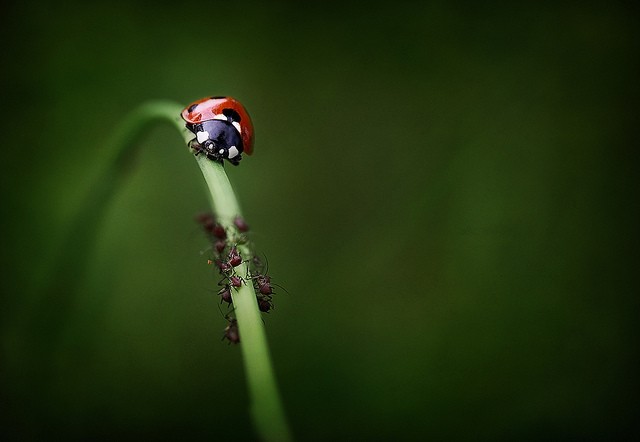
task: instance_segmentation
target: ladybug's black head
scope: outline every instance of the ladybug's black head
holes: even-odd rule
[[[227,159],[236,165],[241,158],[241,154],[243,150],[242,138],[237,128],[229,121],[215,119],[206,121],[194,126],[193,130],[196,135],[197,142],[202,146],[203,152],[210,158],[216,160]]]

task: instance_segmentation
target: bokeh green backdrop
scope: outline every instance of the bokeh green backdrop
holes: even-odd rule
[[[228,169],[259,249],[267,255],[273,280],[283,285],[265,322],[277,375],[293,430],[299,440],[364,440],[605,439],[637,432],[638,211],[636,178],[638,137],[638,9],[629,2],[591,2],[549,6],[535,2],[483,5],[467,2],[296,3],[292,2],[42,2],[5,2],[1,14],[2,56],[2,247],[2,431],[20,439],[206,438],[221,440],[253,438],[239,349],[219,341],[225,322],[216,306],[215,277],[206,263],[206,241],[192,221],[194,214],[208,207],[200,172],[171,127],[151,129],[123,187],[106,209],[90,254],[76,258],[83,266],[60,266],[58,248],[89,188],[105,165],[104,141],[127,112],[149,99],[164,98],[186,103],[207,95],[233,95],[249,108],[257,131],[255,155]],[[69,285],[44,288],[48,273],[66,268],[57,278]]]

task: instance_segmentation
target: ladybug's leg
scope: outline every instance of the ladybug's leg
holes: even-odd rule
[[[189,148],[194,150],[195,152],[195,156],[199,155],[203,150],[203,149],[202,145],[197,142],[196,139],[192,139],[188,144]]]
[[[207,157],[209,159],[215,162],[223,163],[222,158],[217,157],[214,153],[210,152],[211,151],[204,150]]]
[[[242,157],[240,154],[238,155],[232,159],[228,159],[228,161],[232,163],[234,166],[238,166]]]

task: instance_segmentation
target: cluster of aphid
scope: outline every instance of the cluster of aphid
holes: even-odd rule
[[[196,220],[202,227],[212,243],[213,259],[208,260],[208,264],[214,264],[222,277],[218,284],[221,288],[217,293],[220,298],[220,303],[226,302],[231,310],[225,317],[229,323],[224,331],[223,338],[234,344],[240,342],[237,321],[233,315],[233,307],[232,290],[236,290],[244,284],[251,282],[256,293],[258,307],[261,312],[268,313],[273,307],[272,297],[274,293],[271,277],[267,275],[267,266],[257,255],[242,256],[238,248],[241,245],[250,245],[246,234],[250,229],[242,217],[238,216],[233,220],[233,227],[227,229],[217,221],[213,215],[209,213],[197,215]],[[247,263],[247,270],[245,275],[240,275],[237,269],[243,263]],[[244,249],[252,249],[252,247],[244,247]]]

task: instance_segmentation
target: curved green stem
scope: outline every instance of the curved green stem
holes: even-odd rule
[[[271,364],[265,332],[253,287],[245,283],[240,287],[231,291],[235,313],[239,328],[245,369],[252,402],[252,415],[260,433],[265,440],[283,441],[291,439],[284,415]],[[202,156],[196,156],[197,160],[209,189],[213,210],[219,223],[229,230],[234,229],[233,222],[234,218],[241,215],[238,203],[222,164],[213,162]],[[252,252],[245,245],[237,245],[241,256],[250,256]],[[239,275],[247,275],[247,265],[243,263],[235,269]]]
[[[139,140],[149,126],[161,121],[170,122],[179,131],[187,145],[194,135],[187,130],[180,116],[183,106],[169,101],[155,101],[145,104],[129,115],[107,143],[107,148],[113,157],[109,161],[98,182],[91,190],[87,200],[76,217],[62,249],[63,256],[58,260],[62,268],[57,269],[53,275],[43,281],[61,289],[65,282],[68,295],[67,306],[73,305],[74,290],[70,290],[66,278],[72,272],[77,275],[95,237],[100,220],[104,214],[107,206],[129,168],[129,160],[135,152]],[[273,372],[264,328],[252,284],[245,284],[231,292],[242,343],[241,345],[251,401],[251,413],[257,430],[262,439],[269,441],[286,441],[291,439]],[[220,223],[229,228],[233,227],[233,219],[240,214],[239,206],[222,164],[213,162],[202,155],[195,157],[207,183],[213,209]],[[50,311],[60,311],[60,299],[47,294],[46,298],[58,303],[57,308],[52,310],[46,301],[40,312],[48,316]],[[242,256],[249,256],[251,252],[246,245],[237,245]],[[244,263],[235,268],[239,275],[247,275],[247,268]],[[55,295],[59,290],[49,290],[50,294]],[[42,322],[36,320],[41,326],[37,328],[42,331]]]
[[[233,305],[239,329],[245,370],[251,399],[251,413],[258,431],[265,441],[283,441],[291,439],[272,368],[264,327],[252,285],[245,283],[236,290],[232,290]],[[195,157],[208,187],[212,208],[219,223],[232,230],[234,217],[241,215],[239,204],[224,169],[223,164],[214,162],[201,155]],[[181,106],[163,102],[150,105],[144,114],[173,122],[180,131],[186,144],[194,137],[186,128],[180,116]],[[237,245],[242,256],[250,256],[251,252],[245,245]],[[247,265],[243,263],[235,269],[241,275],[247,274]]]

